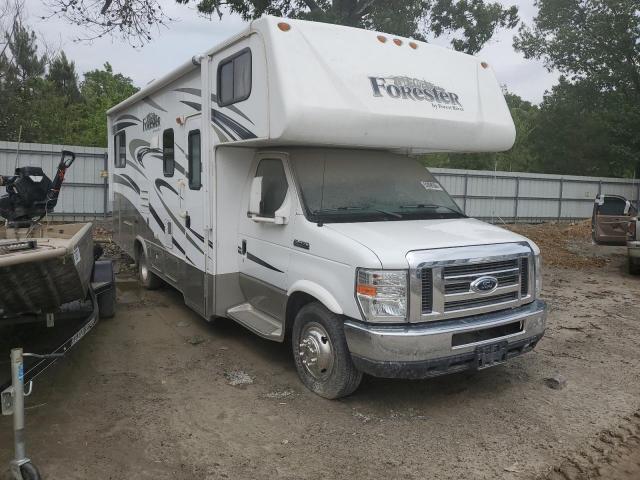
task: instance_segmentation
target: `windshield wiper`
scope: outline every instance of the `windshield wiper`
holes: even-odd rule
[[[402,214],[374,207],[364,206],[343,206],[345,207],[327,208],[321,209],[313,211],[313,214],[323,213],[340,212],[346,212],[356,210],[366,210],[375,211],[390,216],[401,219],[403,218]]]
[[[407,209],[421,209],[419,208],[432,209],[443,208],[448,210],[453,213],[461,215],[463,215],[461,212],[455,209],[443,205],[431,204],[416,204],[412,205],[401,205],[400,208]]]

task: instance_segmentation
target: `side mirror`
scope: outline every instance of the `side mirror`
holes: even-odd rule
[[[262,187],[263,177],[255,177],[252,181],[250,192],[249,207],[248,214],[253,215],[259,216],[261,212],[262,191]]]

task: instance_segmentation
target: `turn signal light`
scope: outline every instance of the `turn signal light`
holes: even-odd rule
[[[377,290],[375,286],[359,284],[357,286],[357,293],[371,297],[375,297],[377,293]]]
[[[279,29],[284,32],[286,32],[290,30],[291,28],[290,24],[289,24],[285,22],[280,22],[277,24]]]

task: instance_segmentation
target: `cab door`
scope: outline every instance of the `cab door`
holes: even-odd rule
[[[617,195],[610,195],[600,194],[595,198],[592,220],[592,235],[594,242],[616,245],[626,245],[627,235],[630,220],[637,214],[636,208],[625,198]]]
[[[245,186],[239,229],[238,245],[240,280],[240,285],[246,299],[253,307],[278,319],[283,319],[286,305],[287,274],[289,266],[292,237],[293,209],[293,185],[286,154],[270,153],[259,154],[254,162]],[[261,184],[259,211],[254,214],[248,211],[252,187],[257,179]]]

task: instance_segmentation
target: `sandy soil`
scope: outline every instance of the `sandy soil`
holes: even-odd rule
[[[256,479],[378,478],[411,479],[640,479],[640,317],[637,306],[640,295],[640,278],[629,276],[624,269],[624,249],[605,247],[607,261],[597,268],[587,262],[578,268],[544,267],[544,295],[551,305],[547,334],[535,351],[504,365],[472,374],[461,374],[424,381],[407,381],[367,378],[354,396],[338,401],[326,401],[310,393],[300,384],[287,347],[260,339],[228,320],[207,324],[184,306],[178,293],[168,288],[153,292],[140,291],[131,281],[119,282],[119,309],[115,318],[101,322],[77,348],[37,383],[35,393],[28,400],[28,449],[47,479]],[[0,480],[11,455],[10,418],[0,418]],[[543,380],[558,373],[568,379],[565,389],[551,390]]]

